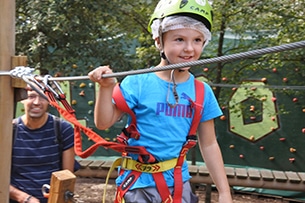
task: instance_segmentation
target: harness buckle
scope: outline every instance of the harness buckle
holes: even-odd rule
[[[152,154],[148,154],[146,155],[140,155],[138,156],[138,160],[142,163],[148,164],[148,163],[152,164],[153,163],[157,163],[156,159],[155,158]]]
[[[128,167],[128,161],[133,159],[129,156],[125,155],[125,156],[120,157],[122,158],[121,164],[121,168],[124,169],[128,169],[127,165]]]
[[[121,133],[122,134],[117,135],[117,138],[118,142],[123,144],[128,145],[128,140],[129,138],[128,133],[125,128],[124,128]],[[126,134],[127,132],[127,136]]]
[[[197,143],[197,136],[195,135],[188,135],[186,138],[186,143],[185,141],[184,147],[190,148],[194,147]]]
[[[127,127],[126,131],[128,132],[128,136],[129,138],[133,138],[137,140],[140,138],[140,135],[135,124],[133,123],[132,123]]]

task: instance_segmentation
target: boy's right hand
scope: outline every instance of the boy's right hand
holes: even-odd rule
[[[113,73],[109,66],[100,66],[98,67],[92,71],[88,73],[89,79],[94,82],[96,82],[102,87],[113,87],[117,82],[116,78],[103,78],[102,75],[105,74],[109,74]]]

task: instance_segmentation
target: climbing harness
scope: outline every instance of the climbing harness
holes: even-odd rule
[[[183,182],[182,179],[182,166],[185,160],[186,155],[190,148],[194,147],[197,142],[196,135],[196,131],[200,121],[201,116],[203,112],[204,88],[204,84],[201,82],[195,79],[195,87],[196,97],[195,101],[189,100],[194,117],[188,134],[186,137],[186,141],[180,152],[179,157],[161,162],[158,162],[151,154],[145,155],[139,154],[137,161],[130,158],[127,154],[123,154],[122,157],[115,161],[108,173],[106,180],[106,185],[108,182],[109,176],[113,169],[119,166],[121,167],[120,174],[121,174],[126,170],[131,170],[130,174],[125,179],[117,189],[116,198],[115,203],[121,203],[125,194],[139,177],[143,172],[152,174],[158,191],[163,202],[173,202],[177,203],[181,202]],[[131,122],[129,126],[123,129],[122,133],[116,139],[121,143],[127,145],[129,138],[140,139],[140,135],[137,129],[136,122],[136,117],[133,111],[128,106],[120,90],[119,84],[115,86],[113,93],[113,98],[117,106],[120,110],[129,114],[131,118]],[[174,169],[174,195],[172,198],[162,172],[172,169]]]
[[[196,132],[203,110],[204,87],[203,83],[195,79],[196,98],[194,102],[189,98],[190,105],[194,113],[194,117],[185,143],[182,147],[179,157],[162,162],[157,162],[154,156],[150,153],[142,146],[128,146],[127,142],[129,138],[140,139],[140,135],[137,129],[136,122],[136,118],[132,110],[130,110],[120,90],[119,84],[117,84],[114,90],[113,97],[114,100],[120,109],[130,115],[132,119],[132,123],[118,136],[118,142],[113,142],[105,140],[89,128],[82,126],[77,120],[74,109],[67,102],[64,94],[57,83],[49,81],[50,75],[45,76],[41,82],[35,79],[35,77],[28,77],[30,78],[26,81],[31,84],[31,87],[36,85],[42,90],[52,106],[57,109],[61,116],[74,125],[75,143],[75,151],[78,156],[85,158],[91,155],[99,147],[109,148],[122,154],[122,158],[116,161],[112,169],[118,165],[122,166],[121,174],[125,170],[133,170],[127,178],[118,188],[115,202],[121,203],[124,195],[141,174],[143,172],[152,173],[158,190],[163,201],[164,202],[181,202],[183,182],[181,168],[189,149],[196,145]],[[175,192],[173,197],[172,197],[163,176],[162,172],[170,169],[174,169],[175,185],[174,184]],[[85,150],[82,149],[82,143],[81,132],[88,136],[95,144],[94,144]],[[131,160],[128,156],[128,154],[138,154],[138,161]],[[63,109],[57,102],[58,100],[64,107]]]
[[[128,146],[127,142],[129,138],[139,139],[140,135],[136,126],[136,118],[133,112],[129,108],[120,90],[119,84],[116,85],[113,97],[119,109],[131,115],[132,122],[118,137],[118,142],[110,142],[104,139],[90,129],[81,125],[77,120],[74,109],[69,104],[66,99],[65,95],[58,84],[54,81],[52,82],[48,80],[51,77],[47,74],[42,81],[38,81],[34,76],[27,78],[26,82],[37,91],[37,87],[41,89],[52,106],[68,121],[74,125],[75,143],[75,151],[78,156],[85,158],[91,155],[100,146],[120,152],[124,157],[115,163],[123,166],[121,172],[125,169],[132,170],[131,174],[127,178],[128,184],[123,184],[117,189],[116,202],[120,203],[124,195],[141,174],[143,172],[152,173],[163,202],[181,202],[182,188],[183,185],[181,168],[188,150],[196,144],[196,131],[202,112],[204,86],[202,82],[195,80],[196,94],[196,101],[190,100],[191,107],[194,111],[194,116],[189,134],[178,158],[162,162],[156,162],[154,156],[147,151],[145,147],[137,146]],[[175,193],[173,198],[171,195],[164,179],[162,172],[170,169],[174,167],[175,183]],[[82,143],[81,132],[87,135],[95,144],[85,150],[82,149]],[[129,154],[138,154],[138,161],[132,160],[126,157]],[[62,104],[64,108],[59,105],[57,101],[58,101]]]

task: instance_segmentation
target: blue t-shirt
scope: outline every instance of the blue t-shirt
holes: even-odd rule
[[[195,90],[194,77],[191,73],[189,79],[185,82],[177,84],[177,92],[179,96],[179,104],[174,108],[169,107],[167,100],[167,95],[169,95],[169,103],[174,104],[175,102],[172,89],[173,84],[163,80],[153,73],[128,76],[123,80],[120,86],[123,95],[128,105],[135,113],[137,120],[137,126],[140,136],[140,140],[128,139],[129,146],[143,146],[159,161],[169,160],[178,157],[181,149],[186,140],[192,121],[193,116],[188,97],[195,101]],[[204,83],[204,95],[203,114],[200,122],[207,121],[216,118],[222,114],[221,110],[210,86]],[[131,188],[154,187],[155,185],[152,175],[148,173],[143,173]],[[163,173],[168,186],[174,186],[173,169]],[[182,168],[183,178],[183,182],[191,178],[188,171],[187,162],[185,161]],[[116,182],[119,186],[130,171],[125,171],[125,173],[117,178]],[[137,155],[131,155],[133,159],[137,159]],[[170,84],[170,89],[168,92],[168,88]]]
[[[44,198],[42,194],[41,189],[44,184],[50,184],[51,174],[56,171],[62,170],[58,143],[54,128],[54,121],[53,116],[49,114],[47,122],[40,128],[32,130],[25,126],[21,119],[18,118],[18,125],[17,123],[18,132],[14,140],[12,153],[11,176],[10,184],[15,187],[39,199],[41,203],[47,203],[48,199]],[[71,125],[65,121],[61,121],[61,130],[63,151],[68,149],[74,146],[74,131]],[[10,200],[11,203],[16,201]]]

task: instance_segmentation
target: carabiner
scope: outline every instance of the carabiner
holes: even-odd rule
[[[49,79],[52,76],[48,75],[46,75],[42,78],[44,79],[42,80],[44,84],[48,91],[52,92],[52,93],[55,97],[55,98],[59,100],[60,98],[60,94],[57,93],[55,89],[51,86]],[[56,88],[60,91],[62,91],[59,86],[55,81],[52,81],[52,84],[54,84]]]
[[[37,92],[40,96],[48,101],[49,101],[49,100],[46,95],[41,92],[41,89],[44,93],[45,88],[42,84],[35,79],[35,77],[38,75],[31,75],[27,76],[22,76],[22,78],[33,90]],[[38,89],[39,87],[40,89],[40,90]]]

